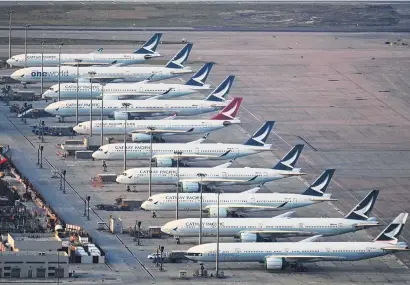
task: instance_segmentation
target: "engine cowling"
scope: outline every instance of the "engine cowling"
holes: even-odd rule
[[[150,136],[149,134],[133,133],[131,137],[133,142],[148,141],[150,140]]]
[[[216,207],[211,207],[209,210],[209,216],[212,217],[217,217],[218,215],[218,208]],[[228,215],[228,210],[225,208],[219,207],[219,217],[227,217]]]
[[[173,160],[170,158],[155,158],[154,161],[154,165],[157,167],[172,167],[173,165]]]
[[[265,240],[259,234],[243,232],[240,235],[241,242],[262,242]]]
[[[199,192],[200,188],[200,187],[199,183],[189,182],[184,182],[180,183],[180,188],[182,192],[186,192],[190,193],[195,192]]]
[[[126,120],[130,119],[129,113],[127,112],[119,111],[115,111],[113,114],[113,118],[116,120]]]
[[[265,258],[265,269],[268,270],[282,270],[287,267],[287,263],[285,259],[283,258],[272,257],[269,257]]]

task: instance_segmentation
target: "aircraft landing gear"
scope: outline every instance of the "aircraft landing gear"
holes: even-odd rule
[[[180,244],[180,238],[179,237],[175,237],[177,245],[178,244]]]
[[[64,117],[57,116],[59,117],[57,117],[58,119],[58,123],[64,123],[65,122]]]

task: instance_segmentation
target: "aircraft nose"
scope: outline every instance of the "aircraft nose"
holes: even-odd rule
[[[168,234],[169,235],[173,235],[174,230],[172,230],[176,227],[173,227],[173,222],[169,222],[167,223],[161,227],[161,231],[164,233]]]
[[[11,59],[9,59],[6,61],[9,66],[13,66],[14,62],[14,60],[10,58]]]
[[[45,107],[44,111],[50,114],[55,115],[57,113],[56,110],[57,107],[54,104],[54,103],[51,104]]]
[[[73,130],[77,133],[81,133],[81,129],[78,125],[74,127]]]
[[[116,181],[116,182],[121,184],[122,182],[123,184],[123,177],[124,176],[121,175],[117,176]]]
[[[92,154],[92,158],[97,159],[99,159],[101,152],[100,151],[96,151]]]

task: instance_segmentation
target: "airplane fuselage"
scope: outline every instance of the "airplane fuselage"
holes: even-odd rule
[[[220,243],[219,248],[219,261],[224,262],[265,262],[266,257],[274,258],[277,256],[281,258],[287,255],[292,256],[314,256],[310,259],[303,259],[303,262],[332,261],[354,261],[383,256],[395,251],[387,251],[382,248],[394,246],[386,242],[281,242],[279,243]],[[216,243],[193,247],[188,250],[188,257],[193,260],[214,262],[216,254]]]
[[[181,158],[182,161],[207,160],[220,160],[237,158],[258,153],[264,151],[270,151],[270,148],[261,146],[253,146],[238,144],[207,143],[203,144],[193,144],[173,143],[161,144],[154,143],[152,146],[152,152],[153,156],[159,156],[174,155],[175,151],[182,151],[181,155],[192,155],[207,156],[209,157],[185,158]],[[115,144],[106,145],[95,152],[92,156],[96,159],[113,160],[119,160],[124,158],[124,143],[117,143]],[[127,159],[144,159],[150,157],[150,144],[146,143],[127,143]]]
[[[225,107],[230,102],[217,102],[202,100],[119,100],[104,100],[103,115],[111,116],[116,112],[124,111],[127,109],[123,105],[123,103],[127,103],[131,104],[127,108],[130,115],[145,117],[166,116],[174,115],[185,116],[196,115],[216,111]],[[66,100],[68,101],[56,102],[51,104],[45,108],[45,111],[55,116],[64,117],[76,116],[76,109],[77,105],[76,100]],[[78,114],[81,116],[90,115],[91,105],[90,100],[79,100],[78,109]],[[101,100],[93,100],[92,105],[92,112],[94,116],[100,116],[102,104]]]
[[[273,207],[266,210],[285,210],[307,206],[321,202],[322,201],[312,199],[312,196],[289,193],[222,193],[220,196],[220,208],[228,207],[230,205],[242,205],[245,207],[237,212],[256,211],[260,211],[261,207]],[[159,194],[151,197],[140,206],[145,210],[154,211],[175,211],[176,205],[176,194]],[[198,211],[200,207],[200,193],[179,193],[179,210],[184,211]],[[213,193],[203,193],[202,204],[204,210],[208,206],[215,206],[217,203],[217,194]],[[257,206],[254,208],[250,207],[252,206]]]
[[[257,232],[262,237],[275,237],[274,231],[279,232],[278,237],[312,236],[315,235],[330,236],[353,232],[366,228],[366,226],[357,226],[363,224],[369,224],[379,225],[376,221],[371,222],[367,221],[338,218],[285,218],[273,217],[271,218],[242,218],[238,219],[232,218],[220,218],[219,229],[219,235],[222,237],[238,237],[243,232]],[[180,237],[189,237],[198,236],[199,232],[199,219],[195,218],[188,218],[169,222],[162,227],[162,231],[168,234]],[[205,236],[217,236],[217,218],[204,218],[202,221],[202,234]]]
[[[153,127],[157,129],[162,129],[175,131],[179,131],[182,133],[162,133],[161,136],[180,134],[186,135],[206,133],[214,131],[239,122],[239,120],[224,121],[222,120],[126,120],[104,120],[103,130],[105,135],[122,135],[126,132],[129,133],[135,131],[146,131],[149,127]],[[90,122],[81,123],[72,129],[79,134],[89,134],[90,130]],[[102,125],[100,120],[92,121],[93,134],[100,134]],[[144,136],[148,136],[150,135],[142,134]],[[125,127],[125,121],[127,125]]]
[[[135,64],[144,62],[148,59],[155,57],[155,55],[137,54],[103,54],[99,53],[77,54],[61,54],[59,59],[59,53],[49,54],[43,54],[43,60],[42,59],[42,53],[34,54],[30,54],[30,52],[27,56],[27,67],[36,67],[41,66],[42,62],[43,61],[43,66],[50,67],[59,65],[59,63],[64,64],[71,64],[75,63],[75,60],[82,60],[82,62],[89,64],[95,63],[96,64],[110,64],[114,62],[124,64]],[[12,57],[8,62],[11,66],[18,67],[26,67],[26,61],[25,54],[20,54]]]
[[[124,67],[118,66],[94,66],[90,67],[79,67],[78,70],[80,81],[89,80],[90,77],[89,72],[97,72],[93,77],[97,80],[117,80],[129,82],[136,82],[144,80],[150,77],[151,81],[166,79],[181,76],[186,73],[192,73],[191,69],[187,68],[181,69],[176,69],[164,67],[159,67],[145,66],[141,67],[125,66]],[[17,70],[10,76],[14,79],[22,82],[23,83],[34,83],[41,82],[41,77],[43,77],[43,82],[58,82],[59,67],[43,67],[43,74],[41,67],[30,67]],[[60,70],[60,82],[77,82],[77,67],[73,66],[62,66]]]
[[[192,86],[180,84],[152,83],[109,83],[104,86],[104,97],[106,98],[115,97],[120,99],[132,96],[133,99],[137,98],[138,99],[153,96],[161,95],[161,99],[166,99],[193,94],[201,91],[202,90],[210,90],[210,85],[198,86]],[[102,89],[100,83],[93,83],[93,90],[91,95],[91,85],[90,83],[79,83],[78,94],[78,99],[88,99],[92,96],[94,98],[101,98]],[[60,98],[65,99],[77,99],[77,83],[62,83],[60,86]],[[58,84],[52,86],[43,94],[43,98],[55,99],[58,98]]]

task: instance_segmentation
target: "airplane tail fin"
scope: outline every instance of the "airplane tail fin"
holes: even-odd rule
[[[134,53],[137,54],[154,54],[156,53],[156,49],[159,43],[162,36],[162,33],[156,33],[148,40],[147,40],[143,46],[135,51]]]
[[[293,170],[296,163],[304,147],[304,145],[303,144],[299,144],[295,146],[273,167],[273,169],[278,170],[284,170],[289,171]]]
[[[327,169],[307,188],[303,194],[303,195],[316,196],[323,196],[327,189],[327,188],[331,181],[335,171],[335,169]]]
[[[402,231],[407,219],[408,215],[408,213],[400,213],[373,241],[376,242],[397,242],[398,238]]]
[[[203,86],[205,83],[212,68],[214,64],[214,62],[207,62],[209,63],[205,63],[189,80],[185,83],[185,85],[192,86]]]
[[[243,98],[241,97],[236,97],[218,113],[218,114],[211,118],[213,120],[231,120],[235,119],[236,116],[242,102]]]
[[[211,94],[204,100],[211,101],[219,101],[217,102],[225,101],[228,95],[233,83],[235,76],[231,76],[228,76],[219,86],[215,88],[215,90],[211,92]]]
[[[369,215],[373,208],[379,193],[379,190],[372,190],[345,216],[345,219],[363,220],[367,220],[369,219]]]
[[[184,68],[184,63],[188,58],[192,49],[193,45],[192,43],[187,43],[164,67],[176,69],[180,69]]]
[[[255,146],[264,146],[268,137],[270,134],[273,127],[275,123],[275,121],[266,121],[253,135],[252,137],[248,139],[249,140],[244,143],[244,145]]]

